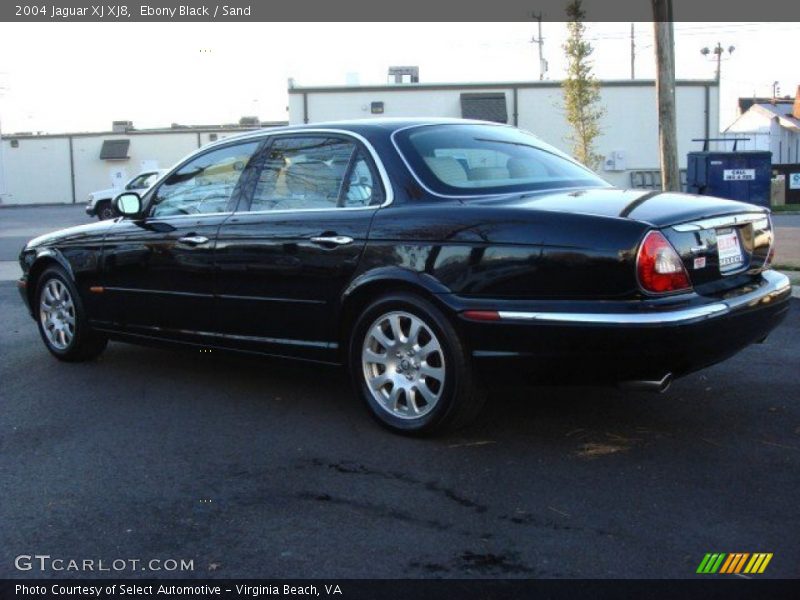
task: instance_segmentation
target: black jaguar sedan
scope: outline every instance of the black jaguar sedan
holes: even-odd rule
[[[530,134],[508,126],[460,120],[369,120],[263,130],[206,146],[181,162],[142,196],[125,192],[114,200],[122,218],[68,229],[31,240],[20,254],[24,274],[18,285],[49,351],[63,361],[89,360],[101,353],[109,340],[234,350],[310,361],[348,365],[358,394],[381,424],[401,432],[428,432],[465,423],[478,413],[486,387],[521,376],[540,381],[615,382],[662,390],[676,377],[718,362],[767,336],[786,314],[791,287],[787,278],[769,268],[774,237],[768,211],[752,205],[709,197],[613,188],[585,167]]]

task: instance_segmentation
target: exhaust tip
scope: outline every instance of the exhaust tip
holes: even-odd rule
[[[666,392],[672,384],[673,377],[672,373],[666,373],[661,379],[655,380],[635,380],[622,382],[619,386],[625,389],[629,389],[662,393]]]

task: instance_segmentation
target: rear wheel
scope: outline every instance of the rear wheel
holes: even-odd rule
[[[482,406],[483,394],[474,385],[467,353],[454,327],[440,310],[428,301],[415,295],[403,293],[380,297],[366,309],[355,324],[350,345],[350,367],[355,387],[375,418],[383,425],[397,432],[420,434],[455,428],[466,424],[476,416]]]
[[[37,321],[40,334],[48,350],[61,361],[82,361],[94,359],[104,350],[107,344],[107,339],[91,329],[75,286],[60,267],[51,267],[46,269],[39,279],[36,294]]]

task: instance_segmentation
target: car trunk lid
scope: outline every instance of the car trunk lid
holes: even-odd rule
[[[658,228],[701,219],[747,212],[767,211],[751,204],[708,196],[640,190],[623,190],[611,188],[588,189],[538,192],[499,197],[487,198],[475,201],[488,204],[500,204],[514,207],[574,213],[592,214],[600,216],[635,220],[646,223]]]
[[[480,200],[478,202],[506,204],[513,207],[592,215],[638,221],[662,232],[677,251],[695,288],[724,290],[741,283],[741,275],[755,275],[767,266],[773,242],[773,232],[768,210],[746,203],[707,196],[653,191],[598,188],[535,193]]]
[[[695,220],[664,227],[660,230],[677,251],[695,288],[702,292],[705,286],[709,291],[714,288],[725,289],[738,280],[737,275],[755,275],[768,266],[773,244],[773,230],[769,214],[758,210]]]

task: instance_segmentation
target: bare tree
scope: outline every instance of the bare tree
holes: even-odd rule
[[[593,50],[591,43],[586,39],[585,12],[582,5],[582,0],[571,0],[565,9],[568,19],[568,38],[563,47],[568,60],[567,76],[562,85],[566,118],[572,129],[568,139],[572,144],[574,157],[594,170],[599,167],[602,157],[595,152],[594,142],[601,132],[600,122],[605,112],[600,105],[599,83],[593,74],[591,57]]]

